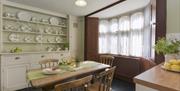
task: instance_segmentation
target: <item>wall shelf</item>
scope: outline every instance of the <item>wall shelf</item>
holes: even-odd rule
[[[37,24],[49,26],[53,26],[58,27],[67,28],[67,26],[59,25],[54,25],[46,23],[41,22],[27,21],[17,19],[13,18],[3,17],[3,19],[8,20],[19,22],[23,22]]]
[[[43,35],[56,36],[66,36],[68,35],[62,34],[51,34],[45,33],[33,32],[29,32],[17,31],[4,30],[2,31],[5,32],[15,33],[24,34],[32,34],[39,35]]]
[[[4,43],[9,44],[63,44],[68,42],[51,42],[53,43],[49,42],[16,42],[4,41]]]
[[[58,49],[58,48],[63,49],[67,48],[66,45],[69,44],[69,34],[68,18],[65,18],[61,16],[48,14],[44,14],[40,12],[38,12],[31,10],[31,11],[21,8],[12,7],[7,5],[3,5],[2,13],[0,17],[2,21],[1,26],[1,41],[2,45],[1,48],[1,52],[11,52],[9,51],[15,48],[19,48],[28,52],[34,51],[35,52],[40,52],[38,51],[46,52],[48,47],[49,48]],[[23,17],[17,18],[19,12],[26,12],[27,15],[31,17],[31,19],[35,18],[35,20],[33,21],[26,21],[26,19],[24,19],[22,20]],[[52,18],[56,18],[58,20],[59,24],[60,25],[56,25],[50,24],[50,21],[45,21],[48,23],[42,22],[41,21],[42,19],[47,20]],[[14,42],[9,40],[10,37],[17,37],[17,35],[19,40],[18,42]],[[42,42],[37,42],[36,39],[39,38],[40,38],[39,35],[43,37]],[[31,38],[30,41],[24,41],[28,38]],[[63,42],[56,42],[57,40],[61,40]],[[15,15],[14,17],[10,16],[8,16],[12,14]],[[10,35],[15,34],[12,36]]]

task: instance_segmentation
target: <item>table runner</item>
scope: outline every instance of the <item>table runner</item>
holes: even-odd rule
[[[61,65],[58,67],[62,70],[57,74],[55,75],[61,75],[66,72],[70,72],[77,71],[81,69],[86,68],[93,67],[100,64],[100,63],[95,62],[91,61],[83,61],[85,62],[81,62],[79,67],[76,68],[68,65]],[[54,76],[52,75],[47,75],[43,74],[42,70],[31,70],[33,71],[29,71],[27,74],[27,79],[30,81],[35,79],[46,78],[44,77]]]

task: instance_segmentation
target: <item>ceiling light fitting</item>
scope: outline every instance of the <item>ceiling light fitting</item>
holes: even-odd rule
[[[84,7],[87,6],[87,1],[85,0],[76,0],[75,2],[75,6],[76,5],[80,7]]]

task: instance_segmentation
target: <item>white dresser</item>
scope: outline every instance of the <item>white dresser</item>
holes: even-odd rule
[[[12,91],[25,88],[29,85],[28,84],[26,77],[26,72],[31,69],[41,68],[39,67],[41,66],[37,63],[41,60],[51,58],[56,59],[60,59],[68,56],[70,54],[67,52],[63,52],[61,53],[52,53],[30,54],[1,54],[1,69],[1,89],[0,91]]]

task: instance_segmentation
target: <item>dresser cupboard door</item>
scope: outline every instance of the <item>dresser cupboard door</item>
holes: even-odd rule
[[[27,85],[26,72],[28,68],[28,65],[24,65],[26,64],[22,65],[19,65],[6,67],[4,70],[4,84],[3,88],[4,86],[4,91],[12,91],[25,88],[29,85]]]

